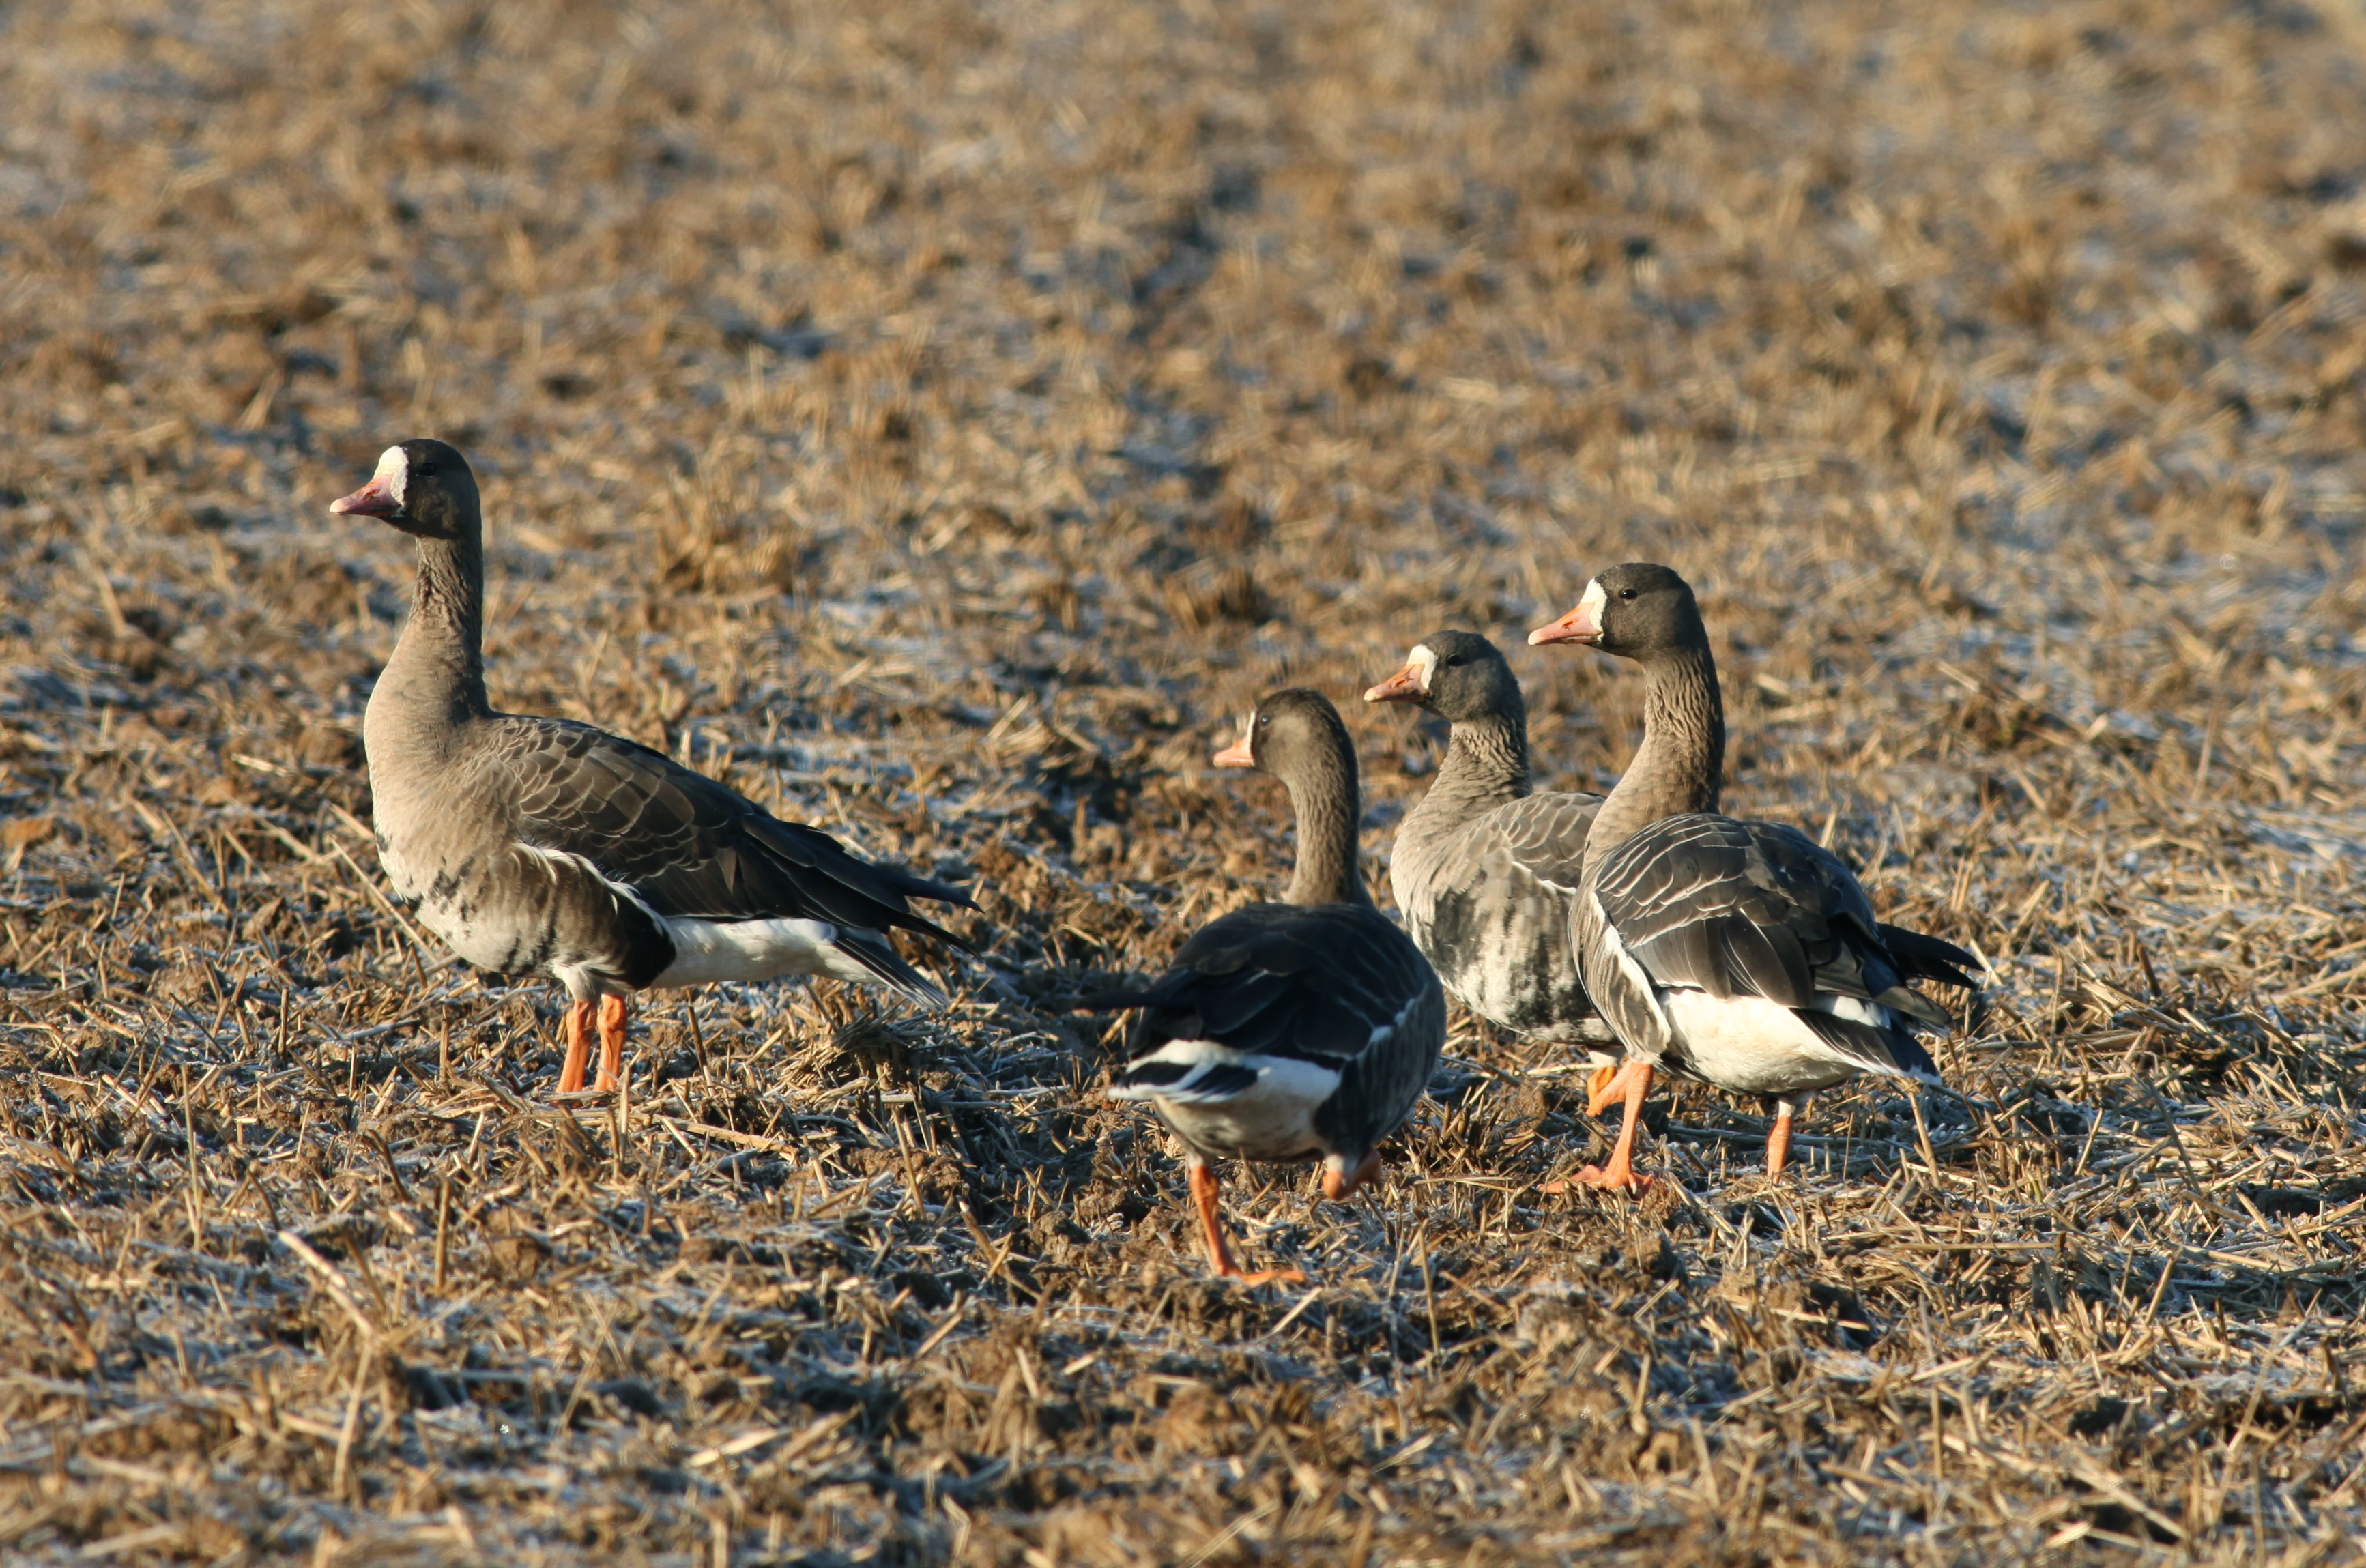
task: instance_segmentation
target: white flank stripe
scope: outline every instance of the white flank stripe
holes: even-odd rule
[[[1866,999],[1831,993],[1817,993],[1809,1004],[1816,1010],[1876,1028],[1887,1029],[1896,1026],[1896,1015],[1888,1008]]]
[[[675,950],[674,960],[650,985],[660,987],[686,987],[723,981],[759,981],[786,975],[821,976],[868,985],[882,984],[880,976],[838,944],[839,927],[824,920],[786,919],[722,921],[662,916],[632,886],[611,878],[586,857],[519,840],[518,847],[553,868],[577,869],[599,880],[619,898],[642,910],[666,932]]]
[[[837,945],[838,928],[827,920],[778,919],[722,922],[659,918],[659,922],[675,946],[675,959],[652,983],[659,987],[692,986],[719,981],[757,981],[786,974],[823,976],[866,984],[880,984],[879,976]]]
[[[1718,998],[1691,988],[1671,988],[1661,997],[1677,1039],[1698,1075],[1717,1086],[1735,1092],[1775,1095],[1824,1088],[1870,1069],[1865,1062],[1835,1050],[1785,1005],[1758,996]]]
[[[1594,912],[1597,920],[1605,951],[1610,955],[1646,1005],[1664,1034],[1673,1033],[1668,1014],[1662,1006],[1660,989],[1628,950],[1620,934],[1603,908],[1597,890],[1594,897]]]
[[[1409,1015],[1422,999],[1422,994],[1417,992],[1396,1011],[1391,1020],[1372,1028],[1360,1055],[1369,1055],[1379,1050],[1404,1023]]]
[[[1311,1116],[1338,1089],[1340,1074],[1303,1060],[1236,1051],[1211,1040],[1172,1040],[1144,1059],[1193,1067],[1239,1066],[1256,1072],[1256,1081],[1237,1092],[1219,1096],[1193,1093],[1191,1075],[1168,1087],[1115,1086],[1110,1091],[1113,1099],[1155,1101],[1162,1115],[1191,1143],[1207,1149],[1266,1158],[1293,1158],[1316,1147]]]

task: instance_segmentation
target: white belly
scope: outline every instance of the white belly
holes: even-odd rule
[[[725,922],[659,918],[675,947],[675,959],[652,983],[658,987],[690,987],[719,981],[756,981],[788,974],[821,976],[864,983],[876,983],[878,976],[849,956],[837,943],[839,929],[828,921],[783,919]]]
[[[1826,1088],[1869,1069],[1864,1062],[1836,1051],[1785,1005],[1758,997],[1717,998],[1698,989],[1661,988],[1657,998],[1671,1032],[1699,1077],[1733,1092],[1776,1095]],[[1819,997],[1827,1011],[1877,1025],[1887,1024],[1887,1010],[1853,998]]]

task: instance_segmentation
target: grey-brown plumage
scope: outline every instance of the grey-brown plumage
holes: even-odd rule
[[[497,713],[486,699],[481,654],[483,564],[478,486],[462,455],[441,441],[411,440],[387,450],[370,484],[332,510],[380,518],[418,540],[419,573],[411,616],[369,702],[364,730],[381,862],[398,895],[415,902],[421,922],[474,965],[501,973],[548,973],[565,984],[571,999],[565,1089],[580,1087],[591,1009],[601,1008],[603,1088],[614,1078],[622,1044],[625,995],[648,987],[805,973],[884,984],[918,1000],[942,1001],[942,993],[896,953],[884,933],[896,927],[954,940],[910,908],[913,897],[968,905],[958,890],[851,855],[825,832],[776,818],[740,795],[636,743],[572,721]]]
[[[1610,1167],[1586,1177],[1603,1185],[1631,1185],[1635,1108],[1655,1070],[1778,1100],[1777,1126],[1769,1145],[1769,1170],[1780,1172],[1793,1113],[1810,1093],[1866,1072],[1937,1080],[1937,1068],[1912,1032],[1915,1025],[1945,1026],[1947,1016],[1907,984],[1919,976],[1970,987],[1974,957],[1947,942],[1878,923],[1860,883],[1839,858],[1788,826],[1736,819],[1718,813],[1725,726],[1713,659],[1691,588],[1666,567],[1632,563],[1601,574],[1567,617],[1531,635],[1534,642],[1581,642],[1642,662],[1649,678],[1642,748],[1596,816],[1585,850],[1580,904],[1580,942],[1586,983],[1626,1049],[1628,1115]]]
[[[1483,1018],[1534,1038],[1558,1043],[1605,1042],[1609,1034],[1584,987],[1577,943],[1579,886],[1583,846],[1603,797],[1583,793],[1534,793],[1530,782],[1524,700],[1508,665],[1492,643],[1471,632],[1436,632],[1414,647],[1403,671],[1366,693],[1368,701],[1414,701],[1450,721],[1448,750],[1432,785],[1398,829],[1391,865],[1391,886],[1411,933],[1453,997]]]
[[[1207,1162],[1221,1156],[1275,1161],[1324,1158],[1325,1195],[1344,1198],[1378,1170],[1378,1146],[1413,1111],[1435,1070],[1445,1034],[1444,998],[1433,970],[1411,940],[1371,904],[1356,863],[1360,806],[1353,747],[1333,705],[1315,692],[1291,688],[1266,696],[1251,716],[1240,743],[1217,756],[1220,765],[1254,766],[1288,784],[1297,820],[1297,866],[1284,903],[1253,905],[1220,918],[1193,935],[1153,985],[1085,998],[1081,1007],[1141,1009],[1129,1040],[1129,1059],[1110,1088],[1114,1098],[1147,1100],[1184,1143],[1211,1259],[1218,1273],[1256,1280],[1294,1272],[1241,1275],[1215,1216],[1216,1180]]]

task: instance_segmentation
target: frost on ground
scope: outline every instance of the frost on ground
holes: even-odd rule
[[[2366,358],[2366,21],[2348,4],[1450,6],[407,5],[25,0],[0,23],[0,1551],[13,1562],[859,1563],[2356,1562],[2360,1554],[2360,1121]],[[1322,1205],[1305,1171],[1244,1172],[1227,1187],[1247,1254],[1306,1269],[1311,1289],[1242,1292],[1205,1278],[1173,1156],[1139,1111],[1103,1103],[1112,1024],[1055,1003],[1159,964],[1196,923],[1278,887],[1288,852],[1279,790],[1206,766],[1254,696],[1287,681],[1356,693],[1440,626],[1498,636],[1527,685],[1545,777],[1599,786],[1633,749],[1641,682],[1609,661],[1519,644],[1605,563],[1663,558],[1702,587],[1732,713],[1731,807],[1829,837],[1893,919],[1977,948],[1997,983],[1940,1056],[1954,1094],[1865,1088],[1819,1100],[1785,1184],[1763,1183],[1759,1108],[1692,1090],[1653,1104],[1649,1202],[1544,1196],[1540,1184],[1606,1152],[1570,1057],[1459,1022],[1436,1091],[1369,1199]],[[657,998],[622,1098],[556,1108],[557,991],[458,971],[377,890],[355,722],[409,592],[402,541],[325,512],[409,434],[459,442],[487,477],[495,700],[625,731],[862,847],[974,887],[982,959],[938,964],[959,1004],[918,1018],[825,983]],[[1358,709],[1374,863],[1438,756],[1434,728]]]

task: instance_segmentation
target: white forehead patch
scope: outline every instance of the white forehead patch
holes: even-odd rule
[[[1425,694],[1429,691],[1437,664],[1436,655],[1425,645],[1416,645],[1408,652],[1407,664],[1417,671],[1419,689]]]
[[[1592,617],[1598,626],[1601,613],[1606,604],[1606,592],[1597,578],[1590,581],[1580,602],[1580,607],[1592,612]]]
[[[408,474],[408,458],[400,446],[388,447],[382,454],[375,469],[375,477],[387,479],[389,490],[398,505],[405,503]]]

